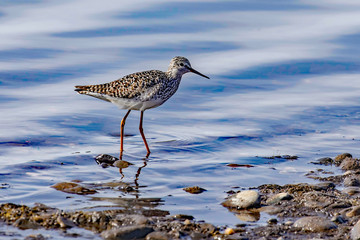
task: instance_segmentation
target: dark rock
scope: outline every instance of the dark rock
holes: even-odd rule
[[[70,182],[61,182],[51,186],[53,188],[60,191],[73,194],[86,195],[90,194],[94,194],[98,191],[90,189],[89,189],[82,186],[76,183]]]
[[[13,223],[13,226],[18,227],[18,228],[23,230],[30,229],[37,229],[41,227],[41,225],[27,218],[23,217],[19,218]]]
[[[189,187],[183,188],[183,190],[189,193],[194,194],[199,194],[205,191],[207,191],[207,190],[198,186],[192,186],[194,187]]]
[[[108,230],[104,231],[101,233],[101,237],[107,240],[114,240],[121,239],[125,240],[130,239],[128,240],[135,239],[140,239],[144,238],[150,233],[154,230],[153,229],[152,227],[142,226],[124,226],[126,227],[115,228]]]
[[[332,165],[334,163],[333,159],[328,157],[323,157],[325,158],[321,158],[316,161],[317,162],[311,162],[314,164],[326,165],[326,166],[328,165]]]
[[[115,161],[119,160],[119,159],[110,155],[106,154],[101,154],[95,157],[95,162],[96,160],[97,164],[102,165],[102,164],[113,165]]]

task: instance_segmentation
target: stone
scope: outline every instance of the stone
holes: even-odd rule
[[[260,206],[260,196],[258,192],[253,190],[245,190],[231,196],[225,201],[221,204],[224,206],[230,208],[245,209],[249,208],[258,207]]]
[[[325,157],[318,159],[317,162],[313,162],[315,163],[323,165],[329,165],[333,164],[333,159],[328,157]]]
[[[145,240],[168,240],[169,238],[166,233],[155,231],[156,232],[152,232],[148,234],[147,233]]]
[[[270,215],[274,215],[279,213],[283,211],[284,210],[280,207],[269,205],[271,206],[266,206],[259,208],[260,213],[261,212],[264,212]]]
[[[194,187],[189,187],[183,188],[183,190],[189,193],[194,194],[199,194],[205,191],[207,191],[207,190],[198,186],[192,186]]]
[[[97,191],[83,187],[80,185],[76,183],[70,182],[61,182],[50,186],[53,188],[60,191],[68,193],[75,194],[84,195],[93,194],[97,193]]]
[[[76,227],[76,225],[70,220],[66,218],[59,215],[57,218],[57,222],[60,226],[62,228],[69,228]]]
[[[342,162],[341,161],[340,168],[345,171],[350,170],[355,170],[360,168],[360,163],[358,159],[350,158],[349,157],[345,158]]]
[[[351,238],[353,240],[359,240],[360,238],[360,219],[354,226],[350,232]]]
[[[123,227],[115,228],[108,230],[104,231],[101,233],[101,237],[106,240],[113,240],[120,239],[124,240],[137,239],[145,238],[148,234],[154,231],[152,227],[142,226],[125,226]]]
[[[257,222],[260,218],[260,213],[258,212],[253,212],[245,210],[243,210],[239,212],[236,215],[236,217],[242,221],[247,222]]]
[[[344,154],[337,155],[334,160],[334,162],[338,164],[339,163],[340,163],[346,158],[352,158],[352,155],[349,153],[342,153]]]
[[[350,195],[350,196],[360,193],[360,187],[346,187],[348,188],[344,188],[342,191],[342,193],[344,193]]]
[[[280,193],[279,193],[275,195],[274,195],[267,200],[266,203],[272,205],[270,204],[275,204],[281,201],[286,200],[290,200],[294,197],[288,193],[284,192]]]
[[[351,208],[351,210],[346,213],[346,217],[350,217],[348,218],[360,215],[360,206],[353,206],[355,207]]]
[[[234,229],[233,228],[229,228],[229,227],[225,229],[224,234],[227,235],[231,235],[235,233]]]
[[[329,220],[323,217],[317,216],[311,216],[307,217],[303,217],[297,220],[293,225],[294,227],[299,228],[300,228],[305,231],[317,232],[321,232],[326,231],[332,229],[336,229],[337,227],[337,225]]]
[[[360,179],[358,177],[354,176],[347,176],[343,181],[343,185],[346,187],[352,187],[350,186],[355,187],[353,186],[357,187],[360,186]]]
[[[23,217],[22,217],[18,219],[13,223],[13,227],[14,226],[18,228],[23,230],[30,229],[36,229],[41,228],[41,225],[35,222]]]

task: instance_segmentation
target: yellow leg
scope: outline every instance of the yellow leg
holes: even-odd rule
[[[145,146],[147,150],[147,154],[146,156],[147,158],[150,154],[151,153],[149,148],[144,134],[142,125],[143,121],[143,115],[144,111],[141,111],[140,122],[139,127],[140,133],[144,142]]]
[[[122,160],[123,149],[123,145],[124,129],[126,119],[130,113],[131,111],[132,110],[128,110],[128,111],[124,117],[123,118],[121,122],[120,137],[120,160]]]

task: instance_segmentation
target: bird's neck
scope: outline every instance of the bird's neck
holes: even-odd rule
[[[175,80],[176,79],[181,80],[181,78],[183,74],[182,72],[181,72],[177,69],[173,68],[169,68],[167,72],[166,73],[169,79]]]

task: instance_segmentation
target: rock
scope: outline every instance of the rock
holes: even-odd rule
[[[70,182],[61,182],[51,186],[53,188],[60,191],[73,194],[86,195],[90,194],[94,194],[98,191],[83,187],[80,185],[76,183]]]
[[[106,240],[112,240],[121,239],[125,240],[129,239],[138,239],[145,238],[149,233],[153,232],[153,228],[152,227],[142,226],[124,226],[126,227],[114,228],[109,230],[103,231],[100,236]]]
[[[332,158],[326,157],[324,157],[319,159],[315,162],[313,162],[311,163],[325,165],[330,165],[334,163],[332,162],[334,162]]]
[[[190,215],[181,214],[177,214],[173,216],[175,219],[186,219],[193,220],[194,218],[194,217]]]
[[[59,215],[57,218],[57,222],[60,226],[62,228],[67,228],[76,227],[76,225],[70,220],[66,218]]]
[[[317,232],[321,232],[337,228],[337,225],[329,220],[323,217],[315,216],[311,216],[307,217],[303,217],[299,219],[296,221],[295,222],[293,226],[299,228],[300,228],[305,231]]]
[[[278,220],[275,218],[271,218],[267,221],[268,223],[269,224],[277,224]]]
[[[349,157],[345,158],[342,162],[341,161],[340,168],[345,171],[350,170],[355,170],[360,168],[360,163],[358,159],[350,158]]]
[[[110,155],[106,154],[101,154],[95,157],[95,161],[100,165],[104,164],[109,165],[113,165],[115,161],[119,160],[119,159]]]
[[[336,216],[335,216],[331,218],[331,221],[337,223],[342,224],[346,222],[346,220],[340,215]]]
[[[342,154],[341,154],[335,157],[334,162],[338,167],[344,159],[347,158],[352,158],[352,155],[349,153],[344,153]]]
[[[215,232],[218,229],[215,226],[209,223],[201,223],[199,227],[200,227],[201,232],[211,233],[211,234]]]
[[[192,224],[190,220],[189,219],[185,219],[184,224],[185,225],[191,225]]]
[[[205,191],[207,191],[207,190],[198,186],[192,186],[194,187],[189,187],[183,188],[183,190],[189,193],[194,194],[199,194]]]
[[[342,193],[344,193],[350,195],[350,196],[360,193],[360,187],[346,187],[348,188],[344,188],[342,191]]]
[[[346,213],[346,216],[350,218],[351,217],[357,216],[360,215],[360,206],[356,206],[354,207],[349,211]]]
[[[152,232],[148,234],[147,234],[145,239],[148,240],[168,240],[169,238],[166,233],[155,231],[156,232]]]
[[[253,190],[245,190],[231,196],[225,201],[221,204],[224,206],[230,208],[245,209],[255,207],[259,207],[260,205],[260,196],[258,192]]]
[[[13,224],[13,226],[18,227],[18,228],[23,230],[30,229],[37,229],[41,227],[41,225],[35,222],[28,219],[29,218],[20,217],[20,218],[16,220]]]
[[[335,184],[331,182],[323,182],[313,185],[313,189],[317,191],[327,190],[329,189],[333,189],[335,188]]]
[[[131,163],[130,162],[121,160],[116,160],[118,161],[115,161],[113,165],[116,167],[121,169],[129,167],[131,165],[135,165]]]
[[[360,219],[354,226],[351,231],[350,234],[352,239],[355,240],[359,240],[360,238]]]
[[[226,228],[224,232],[225,235],[231,235],[235,233],[234,229],[232,228]]]
[[[46,237],[45,237],[41,234],[33,234],[28,236],[27,236],[23,239],[26,240],[46,240],[50,238]]]
[[[270,204],[275,204],[283,200],[290,200],[294,197],[288,193],[284,192],[281,193],[277,193],[279,194],[274,195],[267,200],[266,203],[272,205]]]
[[[266,206],[259,208],[260,213],[261,212],[264,212],[270,215],[274,215],[279,213],[283,211],[284,210],[280,207],[274,206]]]
[[[360,186],[360,179],[358,177],[354,176],[348,176],[344,179],[343,184],[345,187],[356,186]]]

